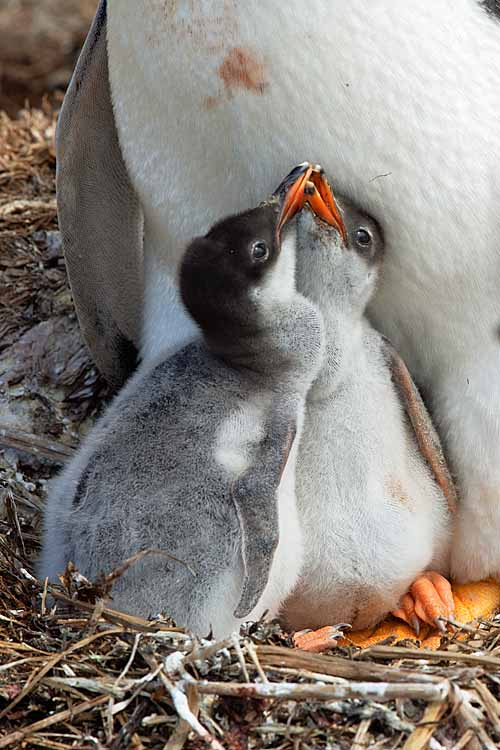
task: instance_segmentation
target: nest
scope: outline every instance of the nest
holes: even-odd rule
[[[439,651],[421,651],[413,645],[387,643],[363,650],[339,646],[328,655],[309,655],[294,649],[278,623],[257,623],[224,642],[198,640],[165,617],[147,621],[112,610],[112,584],[124,567],[91,584],[69,567],[58,586],[49,586],[33,578],[33,562],[37,549],[47,482],[68,459],[109,395],[81,340],[67,283],[56,221],[53,142],[55,114],[47,104],[40,110],[24,110],[15,121],[0,114],[0,748],[144,748],[150,750],[279,748],[283,750],[380,747],[412,750],[450,748],[496,749],[500,740],[500,619],[446,634]]]

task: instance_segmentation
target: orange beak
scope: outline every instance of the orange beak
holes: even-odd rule
[[[334,198],[331,188],[326,178],[325,171],[319,166],[315,166],[313,170],[310,181],[305,190],[306,200],[317,215],[329,224],[335,227],[341,235],[344,242],[348,239],[344,223],[339,209]],[[312,192],[310,185],[312,185]]]
[[[305,200],[304,191],[307,183],[313,172],[313,166],[306,162],[293,169],[280,185],[275,193],[280,199],[282,205],[277,228],[278,237],[283,227],[303,208]]]
[[[315,214],[339,231],[345,243],[347,236],[345,226],[323,169],[319,166],[314,166],[307,161],[292,170],[283,181],[275,192],[281,203],[281,209],[278,221],[277,232],[279,236],[283,227],[308,203]]]

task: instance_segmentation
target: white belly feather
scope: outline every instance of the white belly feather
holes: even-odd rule
[[[371,336],[372,343],[360,342],[350,353],[347,371],[340,381],[326,375],[319,388],[314,385],[310,392],[297,469],[297,498],[304,536],[304,566],[298,587],[284,608],[284,617],[293,629],[347,622],[359,628],[371,626],[394,609],[415,578],[427,569],[435,569],[446,575],[448,571],[450,521],[445,501],[417,447],[383,359],[376,337]]]

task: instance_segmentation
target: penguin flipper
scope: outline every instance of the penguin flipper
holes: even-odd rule
[[[136,366],[141,320],[142,296],[142,212],[131,185],[118,140],[113,111],[108,73],[106,34],[106,0],[101,0],[64,100],[56,132],[58,211],[66,265],[80,325],[86,342],[98,367],[113,386],[120,387]]]
[[[232,496],[235,503],[242,534],[242,551],[244,567],[244,579],[240,600],[234,612],[236,618],[245,618],[257,604],[268,582],[270,570],[279,539],[278,510],[277,493],[296,434],[297,427],[296,414],[287,416],[276,409],[269,419],[264,436],[256,448],[251,466],[232,485]]]
[[[382,336],[383,350],[391,371],[392,379],[413,429],[419,449],[432,471],[434,478],[444,495],[451,513],[455,512],[458,504],[457,491],[446,461],[440,439],[425,405],[406,365],[401,357],[386,338]]]

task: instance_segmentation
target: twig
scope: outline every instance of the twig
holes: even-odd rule
[[[125,690],[117,687],[102,680],[97,680],[81,677],[47,677],[43,679],[43,683],[51,687],[67,687],[79,689],[115,697],[121,699],[125,696]]]
[[[297,680],[302,679],[306,679],[328,684],[347,684],[345,678],[335,677],[317,672],[313,672],[302,669],[296,669],[280,667],[270,667],[272,673],[294,677]]]
[[[311,685],[296,683],[239,683],[199,681],[195,683],[201,694],[243,698],[250,698],[307,701],[311,700],[324,701],[343,699],[377,700],[381,702],[390,701],[399,698],[428,701],[444,701],[449,693],[449,683],[443,682],[433,685],[426,685],[415,683],[401,683],[397,684],[383,683],[348,683],[337,685]]]
[[[114,684],[118,685],[121,681],[127,674],[135,658],[137,651],[140,639],[142,634],[138,633],[135,637],[134,642],[130,656],[125,666],[122,671],[116,679]]]
[[[442,617],[437,618],[442,622],[448,624],[452,625],[455,629],[464,631],[471,634],[476,635],[481,632],[477,626],[473,626],[458,622],[450,618]]]
[[[350,660],[338,657],[305,653],[301,651],[277,646],[256,646],[256,652],[260,661],[265,666],[277,666],[308,670],[348,679],[397,683],[409,683],[436,684],[443,681],[438,677],[406,669],[397,669],[359,660]]]
[[[351,750],[364,750],[370,745],[370,740],[368,734],[372,721],[371,719],[366,719],[361,721],[352,744],[351,746]]]
[[[0,719],[8,715],[19,702],[24,699],[55,665],[77,650],[85,647],[96,640],[103,637],[122,632],[121,629],[110,629],[105,631],[95,634],[79,641],[63,652],[57,653],[49,659],[43,667],[37,672],[32,673],[29,678],[24,687],[16,698],[5,708],[0,713]]]
[[[174,732],[166,744],[163,750],[182,750],[188,738],[192,728],[190,724],[184,719],[179,716],[178,724]],[[195,686],[190,684],[186,689],[186,695],[189,708],[194,717],[198,719],[199,708],[198,703],[198,696]]]
[[[466,662],[498,670],[500,667],[500,659],[486,655],[468,654],[460,652],[435,651],[386,646],[372,646],[363,651],[361,655],[363,657],[395,658],[440,661],[444,660],[462,662]]]
[[[108,696],[100,696],[92,700],[84,702],[39,721],[23,729],[14,732],[0,739],[0,749],[4,748],[19,742],[28,736],[46,728],[69,720],[78,715],[103,704],[108,701]]]
[[[108,608],[104,608],[102,612],[102,618],[108,622],[115,625],[121,625],[126,628],[137,630],[147,633],[154,633],[160,631],[170,632],[180,637],[185,633],[184,628],[171,627],[159,622],[150,621],[115,610]],[[90,614],[94,611],[94,605],[83,602],[77,599],[72,599],[49,586],[49,593],[55,599]]]
[[[6,494],[5,501],[6,509],[12,523],[16,531],[16,536],[23,554],[26,558],[26,550],[16,505],[12,492],[9,489]]]
[[[237,656],[244,679],[248,683],[250,679],[246,665],[244,656],[243,651],[241,647],[240,640],[240,636],[238,633],[234,633],[231,639]]]
[[[229,648],[233,645],[233,641],[230,639],[226,639],[206,646],[201,646],[197,641],[195,644],[191,652],[185,656],[182,662],[182,666],[184,667],[190,664],[194,664],[198,661],[207,661],[219,652]]]
[[[13,430],[8,426],[0,424],[0,446],[4,448],[12,449],[32,455],[38,458],[42,458],[56,464],[62,464],[66,463],[71,459],[75,452],[77,446],[66,445],[62,443],[50,440],[46,438],[18,430]]]
[[[145,557],[155,555],[162,556],[166,558],[182,565],[196,578],[197,573],[191,568],[189,564],[185,562],[165,551],[160,549],[149,548],[140,551],[123,562],[120,566],[116,568],[110,573],[104,576],[103,581],[104,586],[107,592],[111,589],[116,580],[120,578],[133,566],[142,561]]]
[[[41,601],[41,613],[42,617],[44,617],[46,613],[46,603],[48,587],[49,583],[48,578],[47,576],[44,581],[43,591]]]
[[[468,700],[464,691],[460,689],[457,685],[453,685],[450,694],[453,705],[459,716],[464,730],[470,729],[473,731],[479,742],[485,750],[498,750],[497,745],[493,742],[476,716],[476,713]]]
[[[486,685],[481,682],[480,680],[476,679],[473,684],[475,689],[482,701],[489,719],[496,734],[500,735],[500,705],[497,699],[493,695]]]
[[[255,648],[252,642],[248,640],[246,643],[246,649],[258,673],[260,678],[263,683],[267,683],[268,681],[266,674],[263,670],[258,658]],[[249,682],[248,678],[246,682]]]
[[[105,600],[102,598],[97,598],[90,618],[87,622],[85,629],[85,634],[91,634],[95,632],[97,627],[99,623],[102,619],[102,614],[105,608]]]
[[[168,678],[163,669],[159,673],[160,678],[166,690],[170,694],[176,711],[180,719],[186,722],[190,727],[207,745],[212,750],[225,750],[220,742],[208,732],[208,730],[203,726],[192,712],[190,708],[186,694],[179,685],[174,683]],[[140,652],[147,664],[154,669],[159,666],[153,656],[142,651]]]
[[[438,726],[438,724],[446,712],[449,706],[448,700],[430,703],[424,713],[421,723],[407,740],[402,750],[424,750],[427,746]]]
[[[475,736],[473,730],[467,730],[460,739],[450,750],[462,750],[468,746],[471,741]]]

